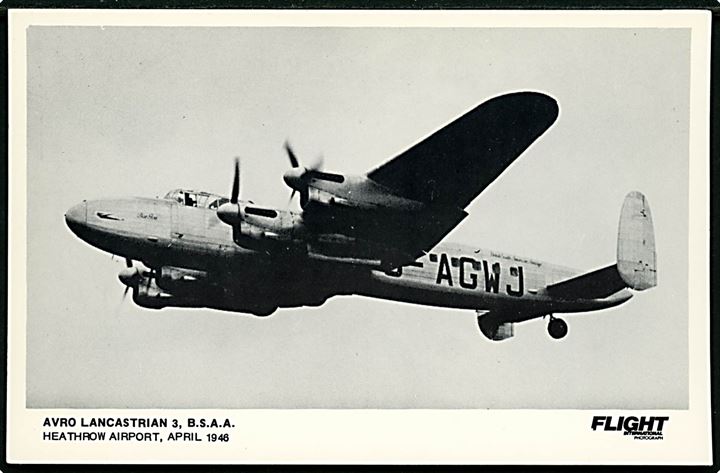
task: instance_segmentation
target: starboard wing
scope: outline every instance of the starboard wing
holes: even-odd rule
[[[559,111],[557,102],[549,96],[534,92],[516,92],[495,97],[481,104],[387,162],[367,174],[368,178],[382,185],[397,195],[439,207],[464,208],[489,185],[524,151],[555,122]]]

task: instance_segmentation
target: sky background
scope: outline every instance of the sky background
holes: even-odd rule
[[[588,29],[45,27],[28,28],[28,262],[27,407],[412,408],[688,408],[687,264],[689,29]],[[551,340],[541,319],[517,325],[514,338],[498,344],[481,336],[472,311],[423,307],[355,296],[332,298],[320,308],[281,309],[268,318],[204,309],[145,310],[122,298],[123,287],[116,277],[124,264],[82,242],[66,228],[62,214],[80,200],[119,196],[161,196],[174,187],[186,187],[229,194],[233,156],[242,157],[242,197],[285,209],[290,192],[281,179],[289,165],[282,144],[289,138],[303,163],[311,164],[322,153],[327,171],[364,173],[485,99],[513,90],[537,90],[557,98],[561,111],[557,123],[467,208],[471,215],[445,239],[589,270],[614,263],[618,217],[626,193],[641,190],[649,200],[655,222],[659,285],[619,307],[594,313],[568,315],[569,335],[561,341]]]

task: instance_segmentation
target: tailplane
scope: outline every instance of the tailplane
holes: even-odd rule
[[[617,269],[620,276],[627,286],[632,289],[640,291],[657,286],[656,258],[654,232],[651,213],[648,202],[644,195],[634,190],[626,196],[621,212],[618,233],[617,258]]]

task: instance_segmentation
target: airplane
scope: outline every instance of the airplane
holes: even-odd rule
[[[480,333],[492,341],[506,340],[514,335],[514,323],[549,317],[547,329],[552,339],[562,339],[568,332],[567,323],[555,314],[595,311],[626,303],[633,293],[657,286],[653,223],[648,200],[636,190],[626,195],[620,214],[616,262],[587,273],[532,259],[480,248],[441,242],[444,236],[468,216],[465,208],[556,122],[560,110],[555,99],[538,91],[519,91],[492,97],[364,175],[343,175],[303,166],[287,141],[285,147],[291,167],[282,178],[300,200],[301,212],[264,207],[240,198],[240,163],[236,158],[230,197],[186,189],[174,189],[161,198],[120,198],[83,201],[65,212],[66,224],[75,235],[96,248],[125,258],[126,265],[118,277],[137,305],[151,309],[170,307],[209,308],[267,316],[279,308],[321,305],[335,295],[359,295],[422,305],[475,310]]]

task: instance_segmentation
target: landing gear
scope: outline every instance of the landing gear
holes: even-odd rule
[[[568,332],[568,327],[566,322],[560,318],[556,318],[551,315],[550,317],[550,321],[548,325],[548,332],[550,336],[554,339],[560,339],[566,336]]]

